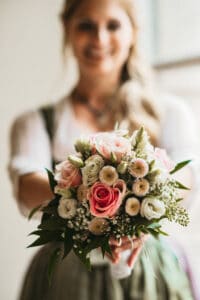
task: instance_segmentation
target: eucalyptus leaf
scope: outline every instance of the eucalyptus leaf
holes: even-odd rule
[[[181,162],[176,165],[172,171],[170,171],[170,174],[173,174],[184,167],[191,162],[191,160],[188,160]]]

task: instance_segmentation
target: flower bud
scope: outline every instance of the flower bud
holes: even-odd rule
[[[117,167],[117,171],[121,174],[125,174],[127,170],[128,165],[127,162],[123,161],[121,161],[121,162]]]
[[[84,166],[84,163],[82,159],[81,158],[74,155],[70,155],[69,154],[68,159],[72,165],[73,165],[78,168],[80,168]]]

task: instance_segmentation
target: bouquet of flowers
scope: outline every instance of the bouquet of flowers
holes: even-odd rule
[[[49,277],[61,252],[64,259],[72,249],[86,266],[90,269],[90,253],[93,249],[100,248],[103,256],[107,253],[113,255],[109,244],[110,237],[119,240],[124,237],[138,237],[142,234],[150,234],[156,237],[161,234],[166,234],[162,229],[161,220],[166,219],[176,222],[184,226],[188,225],[189,219],[187,212],[180,204],[179,189],[188,189],[183,185],[174,179],[172,174],[188,164],[190,160],[175,164],[168,158],[165,150],[153,147],[150,142],[146,130],[142,127],[130,136],[127,131],[118,129],[112,132],[102,132],[77,140],[75,147],[77,154],[68,156],[66,160],[56,165],[54,174],[47,169],[50,185],[55,197],[45,206],[43,205],[33,209],[29,216],[30,219],[38,210],[42,211],[42,218],[37,230],[31,233],[39,237],[29,247],[37,246],[56,241],[61,247],[56,248],[51,256],[49,271]]]

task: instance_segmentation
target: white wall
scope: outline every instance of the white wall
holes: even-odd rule
[[[61,1],[49,0],[16,0],[0,0],[0,35],[1,39],[0,54],[0,84],[1,88],[0,103],[1,141],[0,146],[1,158],[0,162],[1,178],[1,187],[0,191],[1,195],[0,224],[1,232],[0,253],[0,299],[5,300],[16,300],[18,291],[24,271],[34,251],[26,248],[32,239],[27,238],[27,234],[35,228],[36,224],[35,222],[30,223],[19,214],[11,192],[11,188],[7,177],[6,166],[8,159],[8,129],[15,115],[23,111],[36,106],[47,101],[56,89],[55,87],[62,77],[60,58],[60,43],[61,37],[59,24],[57,18]]]

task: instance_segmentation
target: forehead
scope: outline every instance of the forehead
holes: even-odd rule
[[[78,0],[80,1],[74,14],[74,18],[88,18],[90,17],[99,20],[106,18],[117,18],[122,19],[127,18],[128,20],[128,16],[126,12],[124,7],[122,5],[120,0],[81,0],[83,1]]]

